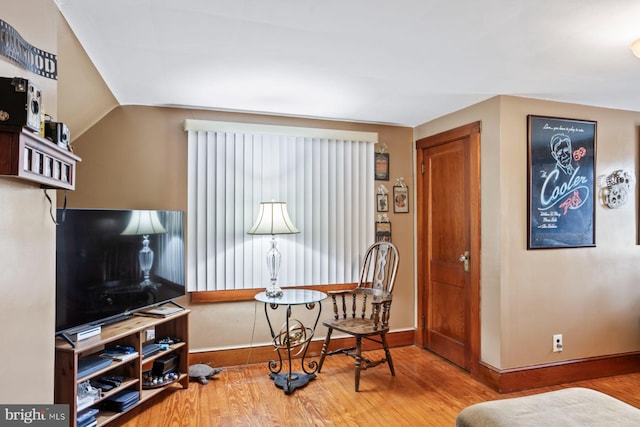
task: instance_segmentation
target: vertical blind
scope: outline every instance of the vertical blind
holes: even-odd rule
[[[278,248],[283,257],[277,283],[282,287],[356,282],[361,258],[374,239],[374,146],[378,134],[370,133],[253,125],[188,120],[185,125],[188,135],[188,264],[187,279],[189,291],[205,291],[262,288],[270,282],[265,257],[270,247],[270,236],[248,235],[262,201],[285,201],[291,218],[300,234],[277,236]]]

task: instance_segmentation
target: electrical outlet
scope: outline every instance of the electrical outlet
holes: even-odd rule
[[[553,335],[553,352],[562,352],[563,348],[563,338],[562,334],[555,334],[557,335]]]
[[[145,330],[145,337],[146,341],[149,341],[155,339],[155,330],[156,329],[153,328]]]

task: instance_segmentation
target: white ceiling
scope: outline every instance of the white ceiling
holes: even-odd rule
[[[415,126],[499,94],[506,94],[628,110],[640,111],[640,60],[632,55],[628,45],[640,35],[640,0],[208,0],[55,0],[67,21],[120,104],[191,107]]]

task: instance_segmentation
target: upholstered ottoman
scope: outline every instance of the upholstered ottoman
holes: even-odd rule
[[[530,396],[485,402],[469,406],[461,411],[456,418],[456,427],[491,427],[544,426],[563,427],[590,426],[605,427],[640,426],[640,409],[634,407],[603,393],[585,388],[569,388]]]

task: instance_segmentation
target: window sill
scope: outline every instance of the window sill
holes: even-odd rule
[[[264,288],[256,288],[252,289],[233,290],[215,291],[190,292],[190,300],[192,304],[201,303],[228,302],[253,301],[256,294],[264,290]],[[342,290],[353,289],[356,285],[356,283],[348,283],[346,284],[324,285],[313,285],[301,287],[290,287],[293,288],[301,288],[325,292],[337,290]],[[286,287],[282,289],[290,289]]]

